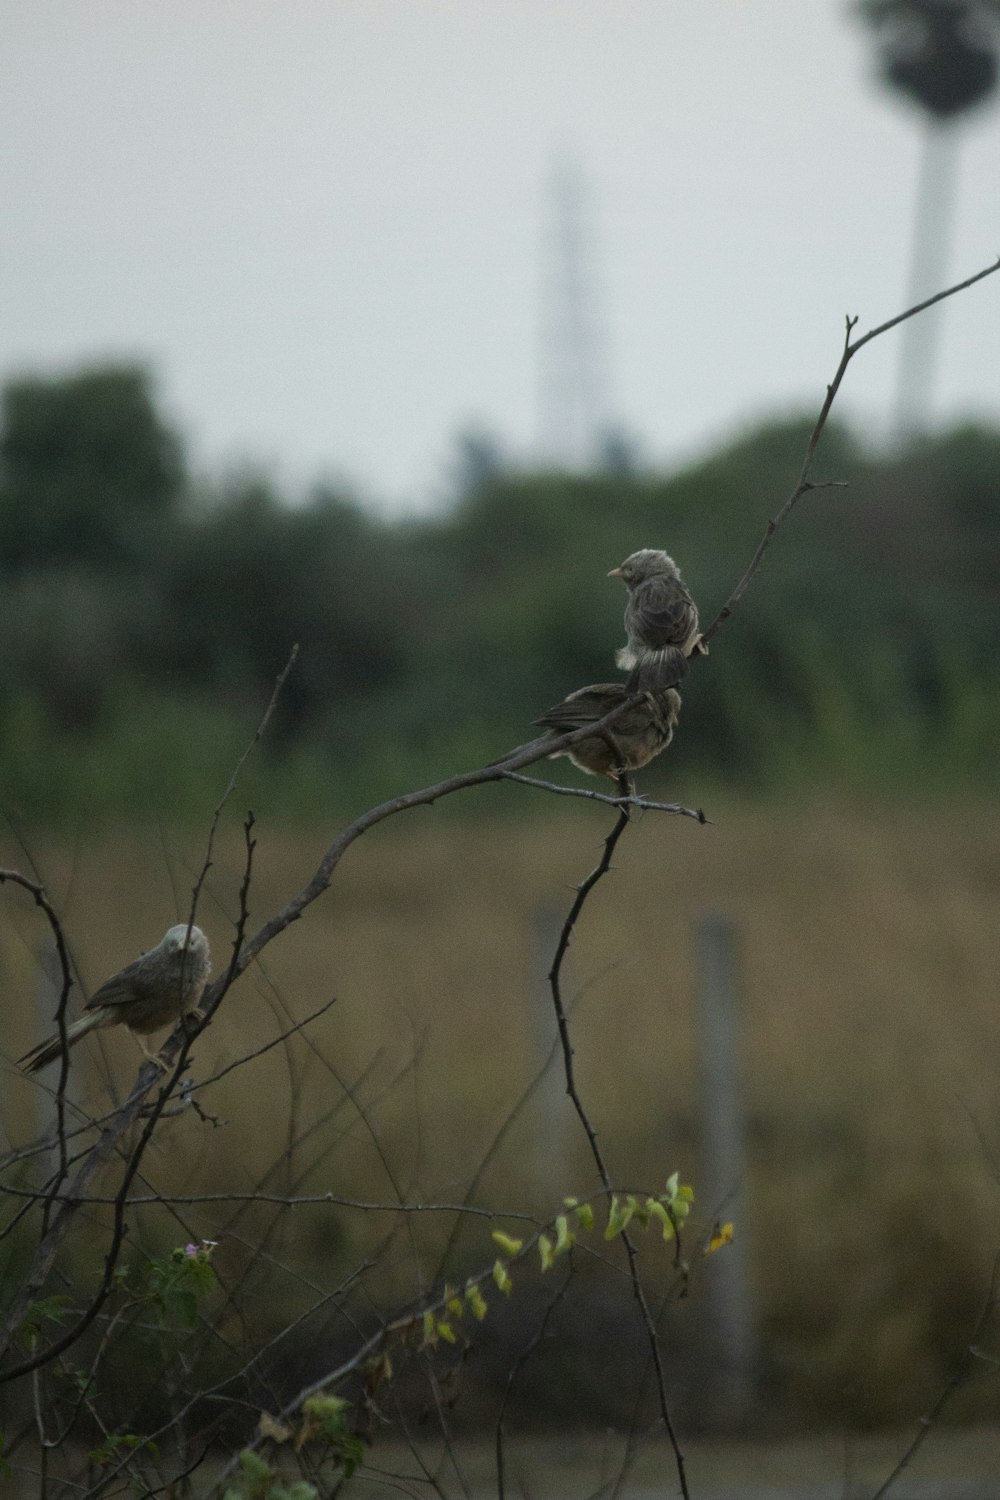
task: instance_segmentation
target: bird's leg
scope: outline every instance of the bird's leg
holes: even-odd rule
[[[608,749],[611,759],[607,774],[613,779],[617,781],[620,775],[626,775],[625,757],[611,730],[603,730],[600,737]]]
[[[168,1065],[158,1052],[154,1053],[147,1046],[142,1036],[137,1032],[130,1029],[130,1033],[134,1038],[137,1044],[147,1060],[151,1062],[164,1074],[168,1071]]]
[[[704,643],[702,635],[699,633],[694,639],[687,653],[688,658],[696,654],[706,656],[709,654],[709,646]]]

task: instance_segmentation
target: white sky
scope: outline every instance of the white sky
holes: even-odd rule
[[[481,422],[524,456],[537,438],[545,183],[558,153],[570,153],[587,177],[614,411],[657,461],[690,455],[742,422],[790,405],[816,408],[836,361],[846,311],[870,326],[903,306],[921,130],[915,116],[874,86],[872,42],[837,0],[0,0],[0,373],[63,370],[100,357],[141,357],[155,369],[163,402],[201,467],[216,471],[246,456],[295,486],[322,475],[349,477],[370,500],[416,507],[442,493],[458,428]],[[977,414],[1000,422],[1000,276],[950,303],[937,382],[936,415]],[[969,274],[1000,253],[1000,112],[992,110],[964,126],[950,274]],[[899,340],[894,334],[862,353],[849,375],[841,409],[884,431],[892,408]]]

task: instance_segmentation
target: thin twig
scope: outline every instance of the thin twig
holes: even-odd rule
[[[632,808],[684,816],[693,819],[703,825],[712,823],[701,809],[692,809],[677,803],[665,803],[653,801],[634,795],[628,797],[614,796],[591,789],[570,787],[560,784],[507,771],[503,779],[520,784],[548,791],[555,794],[582,798],[619,808]]]
[[[41,883],[30,879],[13,869],[1,869],[0,884],[10,882],[27,891],[44,914],[52,933],[60,966],[61,984],[55,1019],[60,1049],[60,1071],[55,1097],[57,1118],[55,1136],[59,1157],[58,1169],[53,1177],[53,1193],[65,1179],[69,1169],[66,1124],[66,1089],[69,1065],[69,1045],[67,1033],[66,1012],[70,992],[73,983],[70,959],[61,922]],[[53,1197],[50,1193],[43,1215],[42,1230],[43,1238],[48,1229]]]
[[[504,1422],[508,1405],[516,1380],[527,1361],[543,1341],[551,1318],[567,1293],[573,1274],[573,1267],[570,1261],[562,1281],[548,1303],[535,1333],[521,1351],[508,1373],[495,1427],[495,1446],[498,1500],[506,1500],[504,1446]]]
[[[814,458],[832,406],[851,360],[868,343],[935,304],[966,289],[1000,269],[1000,257],[995,262],[971,276],[909,308],[852,341],[851,335],[858,322],[857,317],[847,317],[843,351],[833,379],[828,386],[820,411],[806,444],[805,454],[797,483],[779,511],[770,521],[748,566],[723,606],[702,635],[702,642],[707,645],[736,608],[757,572],[774,535],[803,495],[821,486],[810,479]]]
[[[941,1414],[982,1356],[976,1346],[1000,1301],[1000,1252],[994,1260],[989,1290],[967,1347],[959,1364],[926,1414],[920,1418],[918,1429],[913,1439],[887,1478],[872,1495],[871,1500],[883,1500],[923,1445]]]
[[[294,643],[286,663],[276,680],[268,703],[253,736],[238,759],[228,782],[213,812],[209,830],[204,858],[193,889],[188,924],[190,928],[194,923],[201,891],[211,868],[215,837],[223,811],[236,787],[244,766],[264,735],[289,675],[299,655],[299,643]]]
[[[578,918],[591,891],[610,868],[614,849],[629,823],[628,803],[635,793],[628,775],[623,774],[618,778],[622,796],[619,817],[606,838],[600,861],[578,889],[562,928],[548,978],[563,1052],[566,1089],[587,1138],[596,1167],[606,1192],[612,1192],[611,1179],[597,1140],[597,1136],[577,1090],[573,1060],[573,1050],[566,1013],[561,994],[561,970]],[[658,1335],[639,1275],[637,1255],[633,1240],[625,1229],[622,1234],[633,1293],[646,1334],[655,1371],[660,1415],[672,1448],[682,1498],[690,1500],[684,1457],[670,1411],[666,1388],[666,1381]]]

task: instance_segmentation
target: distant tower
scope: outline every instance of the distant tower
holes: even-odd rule
[[[992,95],[997,86],[1000,21],[1000,0],[858,0],[857,11],[877,36],[880,72],[883,81],[924,112],[926,129],[917,199],[906,305],[913,305],[942,289],[946,280],[950,231],[953,224],[958,136],[957,121]],[[920,437],[928,423],[942,309],[938,305],[902,327],[896,426],[900,438]]]
[[[564,158],[556,161],[547,180],[541,306],[539,412],[537,442],[541,462],[576,471],[596,465],[610,426],[606,341],[597,292],[588,185],[577,163]]]

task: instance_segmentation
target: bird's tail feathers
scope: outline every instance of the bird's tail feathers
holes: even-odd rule
[[[686,656],[678,646],[668,646],[656,651],[646,650],[638,660],[633,657],[632,670],[626,684],[628,693],[640,693],[644,692],[661,693],[670,688],[676,687],[683,679],[688,669]],[[624,653],[619,651],[619,666],[627,665],[621,658]]]
[[[30,1073],[38,1072],[61,1055],[62,1045],[60,1037],[56,1034],[31,1049],[18,1060],[18,1065]],[[102,1024],[104,1017],[100,1008],[86,1013],[66,1026],[66,1037],[67,1047],[72,1046],[85,1035]]]

